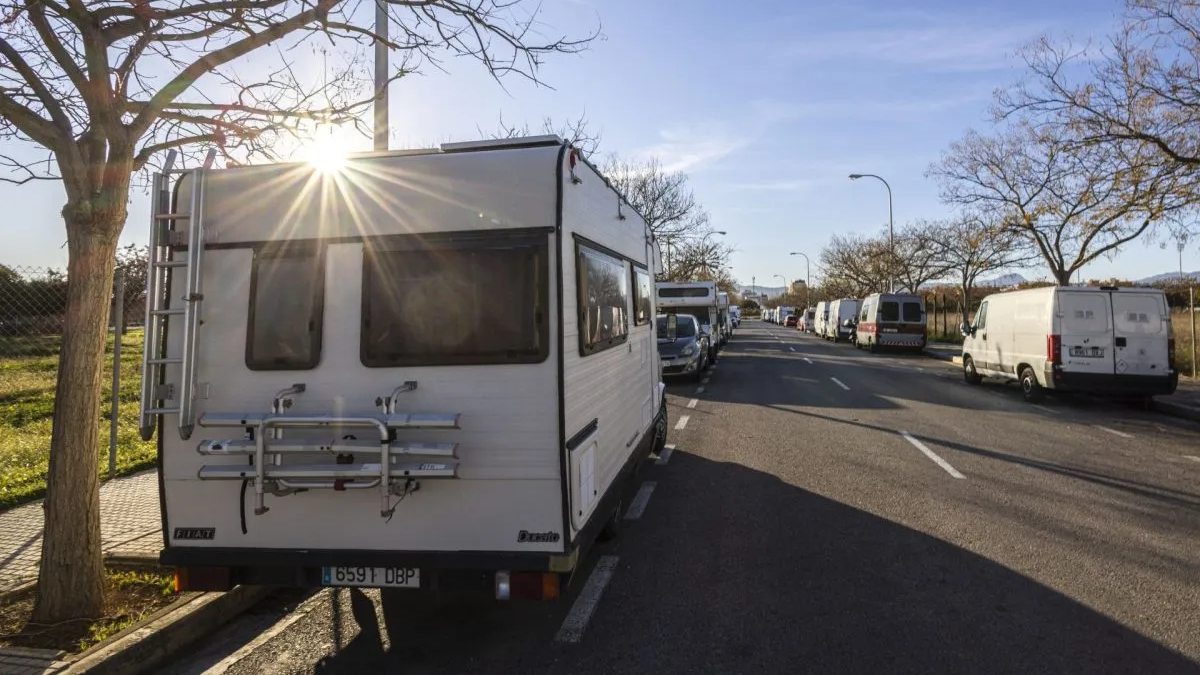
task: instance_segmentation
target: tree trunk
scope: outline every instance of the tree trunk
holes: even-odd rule
[[[1055,275],[1057,286],[1071,286],[1071,277],[1073,272],[1070,270],[1052,269],[1052,273]]]
[[[72,619],[101,616],[103,603],[103,573],[99,516],[98,472],[100,391],[117,241],[124,219],[123,202],[116,209],[90,210],[74,219],[66,210],[69,253],[67,303],[57,381],[46,499],[44,503],[45,523],[38,587],[32,620],[39,623],[54,623]]]

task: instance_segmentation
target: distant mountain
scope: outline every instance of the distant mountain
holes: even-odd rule
[[[740,285],[738,288],[740,294],[744,296],[748,293],[752,293],[765,294],[770,297],[782,295],[785,291],[785,287],[774,287],[758,285],[754,286],[746,285]]]
[[[1179,278],[1179,271],[1160,274],[1138,280],[1135,283],[1148,285],[1160,282],[1169,282]],[[1196,272],[1185,272],[1183,277],[1189,278],[1195,281],[1200,279],[1200,271]]]
[[[981,280],[976,283],[981,287],[1008,287],[1020,284],[1027,283],[1027,279],[1021,275],[1016,273],[1010,273],[993,279]]]

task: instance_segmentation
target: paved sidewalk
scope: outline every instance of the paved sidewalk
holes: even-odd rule
[[[100,487],[102,549],[106,557],[155,560],[162,546],[157,474],[154,469],[131,476],[108,481]],[[11,590],[37,577],[43,525],[42,505],[41,500],[0,513],[0,593]]]

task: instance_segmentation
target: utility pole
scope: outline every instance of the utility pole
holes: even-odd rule
[[[389,149],[389,105],[387,84],[389,79],[388,28],[388,13],[386,3],[382,0],[376,0],[375,33],[375,49],[374,78],[375,82],[374,119],[374,151],[385,152]]]

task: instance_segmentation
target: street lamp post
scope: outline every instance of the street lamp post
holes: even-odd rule
[[[801,252],[792,252],[789,254],[793,256],[800,255],[806,260],[806,274],[805,278],[806,288],[805,310],[810,306],[811,281],[810,272],[810,261],[807,255]]]
[[[781,278],[784,282],[784,289],[783,294],[786,295],[788,291],[787,279],[784,275],[776,274],[772,278],[776,277]]]
[[[885,179],[877,175],[871,174],[855,174],[848,175],[851,180],[856,180],[865,177],[875,178],[883,183],[887,189],[889,206],[889,258],[888,262],[889,292],[894,292],[894,278],[893,278],[895,251],[894,246],[894,229],[893,206],[892,192],[890,186]]]
[[[718,231],[714,230],[705,234],[701,241],[702,245],[706,244],[709,238],[714,234],[723,236],[728,233],[725,231]],[[711,269],[708,260],[707,252],[703,250],[704,256],[704,265],[705,271],[709,273],[712,277]]]

